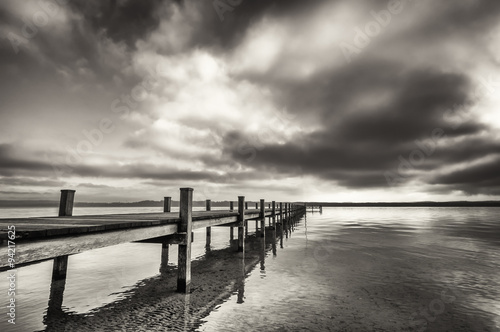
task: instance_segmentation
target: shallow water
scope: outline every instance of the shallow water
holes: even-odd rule
[[[235,281],[229,294],[214,299],[215,309],[198,316],[198,322],[187,327],[199,331],[402,331],[500,331],[500,208],[406,208],[355,207],[351,208],[324,208],[322,213],[309,213],[294,226],[293,232],[284,234],[281,248],[278,231],[275,250],[268,244],[242,280]],[[104,304],[108,307],[139,290],[146,280],[159,274],[161,245],[130,243],[83,253],[70,257],[62,310],[69,316],[95,315]],[[48,305],[52,262],[44,262],[18,269],[17,317],[15,329],[3,319],[0,323],[0,331],[37,331],[46,329],[43,318]],[[229,229],[213,227],[211,251],[218,252],[229,247]],[[193,254],[194,259],[205,259],[204,229],[196,230]],[[9,288],[6,281],[7,271],[0,274],[0,290]],[[171,246],[169,265],[175,266],[176,246]],[[145,211],[140,209],[126,211],[122,213]],[[250,230],[254,228],[255,222],[250,221]]]

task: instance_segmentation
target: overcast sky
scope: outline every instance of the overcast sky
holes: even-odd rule
[[[323,0],[187,0],[183,1],[137,0],[34,1],[1,0],[0,11],[0,199],[57,199],[61,188],[76,189],[78,201],[114,201],[157,200],[170,195],[177,199],[179,187],[194,187],[195,199],[234,200],[241,194],[252,200],[390,201],[499,199],[500,189],[500,1],[460,0],[357,1]]]

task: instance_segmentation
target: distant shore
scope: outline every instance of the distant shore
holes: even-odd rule
[[[418,202],[294,202],[298,204],[306,204],[310,206],[337,207],[500,207],[500,201],[450,201],[444,202],[424,201]],[[140,207],[163,207],[163,201],[157,201],[147,200],[136,202],[76,202],[75,207]],[[57,208],[59,205],[59,201],[45,200],[0,200],[0,208]],[[212,201],[212,207],[229,207],[229,201]],[[193,206],[198,207],[205,207],[205,201],[193,201]],[[179,201],[172,201],[172,207],[179,207]]]

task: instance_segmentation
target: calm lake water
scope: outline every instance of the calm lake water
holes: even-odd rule
[[[266,233],[266,245],[248,246],[244,277],[220,286],[227,291],[211,301],[206,311],[190,308],[190,322],[184,324],[186,330],[207,331],[500,331],[500,208],[364,208],[324,208],[322,213],[310,212],[298,222],[290,232],[282,233],[278,226],[275,240]],[[113,325],[106,326],[107,318],[91,328],[84,322],[99,316],[105,306],[109,312],[109,324],[117,320],[117,313],[110,309],[144,290],[145,285],[154,284],[159,275],[161,244],[129,243],[70,256],[62,310],[67,317],[78,317],[82,323],[72,330],[114,331]],[[17,269],[17,317],[15,327],[7,323],[6,309],[1,311],[0,331],[49,331],[44,323],[49,300],[52,262],[48,261]],[[123,316],[123,331],[176,330],[184,329],[154,325],[152,321],[167,322],[186,320],[186,316],[167,315],[158,310],[144,319]],[[228,228],[213,227],[210,256],[227,252],[231,254]],[[205,245],[204,228],[196,231],[193,246],[193,259],[215,265],[220,259],[209,260]],[[75,209],[75,214],[157,212],[158,208],[131,208],[107,209]],[[2,217],[55,215],[56,211],[45,209],[21,211],[2,209]],[[177,253],[175,246],[171,246],[169,264],[175,271]],[[8,290],[7,271],[0,274],[0,290]],[[127,316],[134,316],[139,309],[132,306]],[[250,221],[250,235],[255,229],[255,222]],[[159,306],[157,297],[149,306]],[[251,250],[262,251],[253,257]],[[6,308],[7,302],[3,300],[2,307]]]

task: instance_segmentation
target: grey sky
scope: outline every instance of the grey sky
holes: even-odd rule
[[[61,187],[77,189],[78,200],[94,201],[158,199],[166,195],[177,195],[178,187],[195,187],[195,199],[234,199],[238,194],[251,198],[354,201],[392,201],[478,199],[496,199],[500,193],[500,111],[500,52],[499,1],[395,1],[265,1],[117,1],[25,1],[5,0],[0,3],[0,185],[0,199],[55,199]]]

